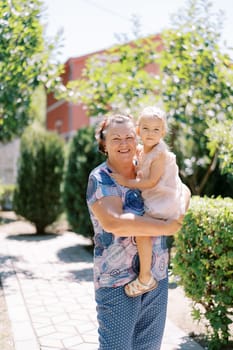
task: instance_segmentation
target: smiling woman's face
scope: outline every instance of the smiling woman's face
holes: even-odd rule
[[[114,167],[119,164],[123,164],[131,166],[134,157],[136,152],[136,134],[134,125],[130,122],[119,124],[115,123],[108,127],[106,134],[105,147],[106,151],[108,154],[108,159]]]

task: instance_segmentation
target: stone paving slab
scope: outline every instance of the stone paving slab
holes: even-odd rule
[[[9,233],[0,235],[0,273],[10,320],[13,332],[15,350],[97,350],[98,342],[92,271],[92,257],[86,248],[89,244],[88,240],[81,236],[71,232],[55,235],[40,236],[33,234],[25,234],[13,235]],[[200,350],[203,349],[172,323],[167,320],[162,350]]]
[[[4,294],[1,283],[1,279],[0,282],[0,349],[3,350],[13,350],[14,347],[12,334],[11,329],[11,325],[9,319],[8,311],[7,306],[5,300]]]

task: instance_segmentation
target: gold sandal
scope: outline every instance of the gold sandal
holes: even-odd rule
[[[154,277],[151,277],[150,281],[146,284],[142,283],[139,279],[138,276],[137,278],[133,280],[124,286],[124,289],[127,296],[132,297],[136,297],[148,292],[156,288],[157,288],[158,284],[157,280],[154,279]]]

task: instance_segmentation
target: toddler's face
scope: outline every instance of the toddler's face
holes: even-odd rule
[[[139,135],[143,143],[144,147],[152,147],[159,143],[159,142],[163,137],[165,132],[164,127],[164,121],[159,118],[143,117],[140,122],[139,127]]]

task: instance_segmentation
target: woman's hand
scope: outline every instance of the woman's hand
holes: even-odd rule
[[[185,199],[185,211],[187,211],[189,207],[190,203],[191,195],[191,193],[188,187],[187,186],[183,184],[183,188]],[[181,226],[182,226],[183,220],[185,216],[185,214],[183,214],[179,216],[180,217],[176,219],[177,223]]]
[[[184,215],[182,215],[177,219],[152,219],[151,216],[146,213],[144,213],[143,217],[148,218],[149,218],[156,221],[157,223],[160,222],[166,227],[167,225],[167,229],[164,229],[164,232],[161,234],[164,236],[169,236],[174,235],[180,230],[182,226],[182,222],[184,217]],[[167,231],[168,227],[170,229]]]
[[[177,223],[181,226],[182,226],[183,220],[185,215],[180,215],[178,219],[176,219]]]

